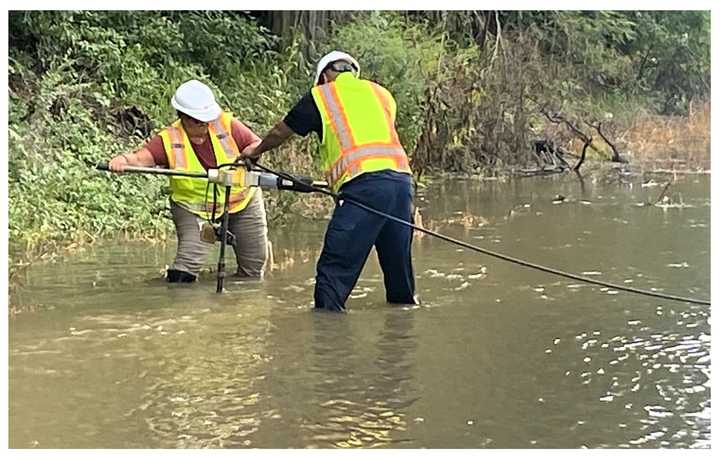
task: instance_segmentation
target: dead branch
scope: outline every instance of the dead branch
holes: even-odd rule
[[[529,169],[525,169],[515,170],[514,173],[520,177],[524,177],[543,176],[565,172],[565,169],[561,167],[552,168],[546,167],[545,168]]]
[[[557,152],[563,155],[568,155],[577,159],[577,158],[581,157],[577,154],[573,153],[561,146],[556,146],[556,150],[559,151]]]
[[[586,143],[592,142],[592,138],[588,136],[583,132],[579,128],[569,121],[563,116],[558,113],[552,114],[548,112],[544,107],[540,107],[540,112],[551,122],[555,124],[564,124],[574,132],[581,139]]]
[[[585,121],[587,125],[595,129],[603,140],[610,146],[613,152],[613,156],[611,158],[611,162],[627,163],[627,160],[622,157],[621,156],[615,144],[611,142],[605,134],[601,131],[602,122],[598,121],[596,125],[589,122]]]
[[[538,165],[538,167],[545,168],[543,164],[550,164],[553,168],[566,169],[572,168],[570,166],[564,157],[564,153],[551,140],[537,140],[533,142],[533,148],[534,152],[533,157]]]
[[[586,156],[586,152],[588,147],[592,141],[592,137],[589,137],[585,142],[583,147],[582,150],[581,155],[578,161],[573,168],[574,171],[578,172],[585,159]]]
[[[672,181],[668,181],[664,187],[662,191],[659,195],[654,204],[655,205],[657,205],[662,199],[665,195]]]
[[[499,16],[499,12],[495,10],[496,36],[495,45],[493,53],[490,59],[491,66],[495,60],[500,49],[502,45],[501,30],[501,26]]]

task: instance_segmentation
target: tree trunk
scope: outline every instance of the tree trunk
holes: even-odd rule
[[[284,40],[292,39],[293,34],[298,33],[305,37],[307,43],[322,41],[327,34],[331,30],[333,23],[345,22],[352,19],[356,13],[352,11],[330,11],[314,10],[310,11],[293,10],[289,11],[269,11],[260,13],[260,17],[263,23],[275,34],[279,36]]]

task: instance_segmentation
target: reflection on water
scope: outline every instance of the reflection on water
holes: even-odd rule
[[[165,447],[222,447],[250,445],[249,437],[258,430],[263,421],[275,413],[269,409],[259,415],[255,407],[264,399],[264,394],[258,385],[263,382],[262,365],[271,362],[263,355],[262,330],[257,321],[252,322],[255,332],[250,334],[227,325],[227,320],[216,321],[204,323],[215,327],[212,338],[193,332],[188,336],[196,340],[185,351],[173,357],[149,361],[151,366],[159,371],[153,384],[147,388],[141,398],[141,404],[127,414],[141,411],[148,428]],[[165,351],[158,348],[152,352]]]
[[[407,409],[418,398],[414,395],[412,360],[416,343],[412,334],[413,313],[401,310],[391,310],[386,313],[383,326],[376,341],[367,341],[361,336],[367,334],[366,330],[353,331],[354,323],[342,316],[317,312],[313,320],[313,340],[311,344],[312,357],[309,370],[315,380],[313,392],[318,404],[310,422],[302,427],[308,431],[306,447],[330,447],[349,448],[385,446],[389,444],[397,445],[405,441],[395,435],[399,432],[407,432]]]
[[[226,294],[216,295],[212,274],[194,286],[169,285],[158,279],[161,268],[172,259],[174,246],[148,248],[145,243],[99,246],[58,264],[37,265],[29,270],[18,299],[42,311],[21,314],[10,320],[9,373],[10,447],[201,448],[485,448],[709,448],[710,439],[710,307],[657,300],[557,278],[486,257],[429,237],[416,240],[414,258],[421,305],[397,307],[385,304],[382,277],[373,253],[343,315],[311,311],[315,259],[322,239],[323,222],[304,222],[291,227],[271,227],[278,266],[265,281],[228,281]],[[655,199],[662,186],[617,184],[587,179],[582,184],[571,177],[509,181],[444,180],[431,185],[418,200],[425,225],[492,250],[607,281],[688,296],[709,298],[710,179],[689,175],[670,186],[666,206],[638,205]]]

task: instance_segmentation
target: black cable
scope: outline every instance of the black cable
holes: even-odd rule
[[[213,183],[213,202],[211,219],[211,223],[217,223],[215,214],[216,216],[217,205],[218,187],[216,183]]]
[[[375,209],[349,196],[341,196],[337,193],[300,182],[292,175],[282,172],[277,172],[255,162],[254,167],[306,187],[312,187],[313,191],[330,196],[336,201],[345,200],[369,212],[435,237],[459,246],[503,260],[530,268],[571,279],[627,292],[665,299],[702,305],[711,305],[710,301],[667,294],[609,283],[562,271],[516,258],[479,247],[425,228]]]
[[[209,180],[206,185],[206,188],[204,198],[204,202],[205,208],[207,208],[208,202],[208,194],[211,182]],[[214,213],[214,207],[213,209],[213,213],[209,219],[205,219],[210,223],[213,223]]]

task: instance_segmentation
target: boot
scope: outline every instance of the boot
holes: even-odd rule
[[[168,269],[167,274],[167,281],[171,283],[189,283],[197,281],[197,276],[191,273],[185,271],[172,269]]]

